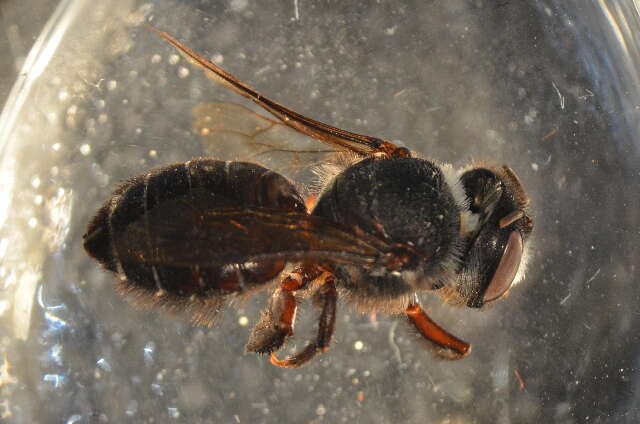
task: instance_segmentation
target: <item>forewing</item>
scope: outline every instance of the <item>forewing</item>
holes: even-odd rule
[[[165,32],[152,28],[151,29],[179,50],[189,62],[202,68],[208,77],[241,95],[251,100],[280,120],[286,125],[302,133],[342,150],[353,152],[362,156],[370,156],[378,154],[382,154],[389,157],[394,156],[409,156],[408,150],[399,147],[390,142],[377,138],[351,132],[311,119],[295,112],[264,96],[246,84],[213,63],[198,54]]]
[[[187,267],[191,266],[214,267],[264,260],[284,260],[292,262],[311,260],[324,260],[334,262],[366,265],[376,263],[388,248],[384,243],[376,239],[355,235],[322,218],[304,214],[283,212],[276,210],[229,210],[199,211],[189,208],[186,201],[182,208],[162,208],[148,213],[141,219],[132,224],[114,241],[124,249],[119,249],[120,259],[126,261],[134,261],[148,264]]]

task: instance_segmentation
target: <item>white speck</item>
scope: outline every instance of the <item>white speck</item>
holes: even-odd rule
[[[55,143],[52,145],[52,149],[55,151],[59,151],[61,147],[61,144],[59,143]]]
[[[181,66],[178,71],[178,76],[183,79],[189,76],[190,71],[189,70],[189,69],[183,66]]]
[[[354,343],[354,349],[358,351],[362,350],[364,347],[364,343],[361,341],[359,340]]]
[[[34,199],[34,203],[37,205],[41,205],[43,203],[43,199],[44,200],[42,195],[36,195]]]
[[[67,101],[69,97],[69,93],[67,91],[63,90],[58,93],[58,100],[62,102]]]
[[[48,112],[46,116],[48,121],[52,124],[56,122],[58,118],[58,115],[54,112]]]
[[[85,143],[80,146],[80,151],[82,155],[87,156],[90,154],[91,150],[91,146],[88,144]]]
[[[534,171],[538,171],[539,167],[540,166],[536,163],[532,163],[531,166],[531,167]]]
[[[128,416],[132,416],[136,414],[138,410],[138,402],[135,400],[131,400],[128,405],[125,411],[125,414]]]
[[[151,58],[151,62],[154,64],[160,63],[162,59],[161,55],[157,54],[154,54]]]
[[[155,344],[152,342],[150,342],[145,345],[143,352],[144,361],[146,365],[150,365],[153,361],[153,355],[155,347]]]
[[[536,109],[531,108],[527,113],[524,118],[524,122],[529,125],[533,123],[537,117],[537,113],[538,114]]]
[[[115,80],[109,80],[106,86],[109,91],[112,91],[116,89],[117,87],[117,81]]]
[[[151,391],[158,396],[162,396],[163,394],[163,390],[161,385],[156,383],[153,383],[149,386],[151,387]]]
[[[235,12],[238,12],[243,10],[247,7],[248,3],[248,0],[231,0],[230,5],[231,10]]]
[[[112,369],[110,364],[103,358],[102,358],[97,361],[96,365],[106,372],[111,372]]]
[[[36,228],[37,224],[38,226],[38,222],[37,218],[33,217],[31,217],[28,221],[28,226],[31,228]]]
[[[157,156],[158,155],[156,150],[150,150],[149,153],[148,153],[151,158],[156,158]]]
[[[384,31],[385,35],[390,35],[388,36],[394,35],[397,29],[397,25],[394,25],[394,26],[387,28]]]
[[[64,381],[65,377],[61,375],[53,374],[47,374],[43,376],[43,381],[50,383],[56,388],[60,387]]]
[[[7,301],[0,301],[0,316],[1,316],[8,310],[9,306],[9,302]]]
[[[61,344],[57,344],[52,347],[50,351],[49,356],[57,365],[61,366],[62,364],[62,357],[63,349]]]
[[[249,323],[249,319],[245,316],[240,316],[238,320],[239,325],[245,327],[243,326],[247,326]]]
[[[98,109],[104,109],[104,108],[106,105],[106,103],[104,99],[100,99],[96,101],[95,104]]]
[[[178,409],[178,408],[173,407],[169,407],[168,410],[169,415],[171,418],[176,419],[180,417],[180,412]]]
[[[168,62],[173,65],[177,64],[179,62],[180,58],[177,54],[171,54],[168,59]]]
[[[319,416],[322,416],[326,414],[326,408],[323,404],[319,404],[316,410],[316,414]]]
[[[41,183],[40,177],[36,176],[32,178],[31,183],[31,184],[34,189],[38,189],[40,187]]]
[[[80,423],[82,419],[82,416],[78,414],[74,414],[67,419],[66,424],[73,424]]]

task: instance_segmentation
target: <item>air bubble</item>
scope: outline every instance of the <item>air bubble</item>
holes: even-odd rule
[[[216,54],[214,54],[211,58],[213,62],[219,65],[221,65],[224,61],[224,57],[222,54],[218,53]]]
[[[190,72],[188,68],[184,67],[180,67],[178,71],[178,76],[183,79],[189,76]]]

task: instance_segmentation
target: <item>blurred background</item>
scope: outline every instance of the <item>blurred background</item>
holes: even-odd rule
[[[639,7],[635,0],[555,0],[508,1],[458,0],[446,2],[271,0],[51,1],[24,2],[0,1],[0,97],[4,103],[0,126],[0,421],[10,423],[280,423],[284,422],[437,423],[635,423],[640,419],[638,337],[640,316],[637,261],[639,241]],[[509,165],[518,173],[530,197],[535,224],[526,279],[502,302],[483,312],[453,307],[426,293],[421,298],[435,320],[474,346],[471,356],[456,362],[437,360],[418,343],[399,317],[362,315],[340,302],[335,342],[330,352],[299,371],[278,369],[256,355],[244,355],[244,345],[268,294],[263,293],[226,310],[215,328],[199,328],[156,312],[136,310],[114,292],[113,279],[85,254],[81,241],[88,221],[121,181],[159,166],[209,154],[224,159],[255,160],[277,168],[286,158],[260,157],[206,136],[197,125],[198,112],[210,101],[251,105],[209,80],[145,27],[145,22],[166,31],[274,99],[303,114],[346,129],[401,142],[422,155],[462,167],[474,161]],[[300,348],[313,333],[316,311],[305,301],[291,349]],[[303,174],[300,185],[313,183]]]

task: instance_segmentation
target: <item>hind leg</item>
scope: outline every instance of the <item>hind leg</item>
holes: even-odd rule
[[[315,341],[309,343],[305,349],[289,358],[280,361],[273,352],[271,356],[271,361],[274,365],[287,368],[297,368],[302,366],[319,354],[327,352],[334,332],[337,295],[335,284],[335,277],[329,272],[323,274],[322,286],[318,290],[317,294],[321,307],[321,312],[318,324],[318,332]]]
[[[246,347],[246,351],[262,354],[270,354],[280,349],[287,339],[292,335],[297,307],[297,302],[294,296],[295,291],[305,288],[308,284],[320,275],[321,271],[316,266],[299,266],[284,279],[283,279],[279,288],[275,290],[270,299],[268,306],[264,309],[260,320],[253,329]]]

